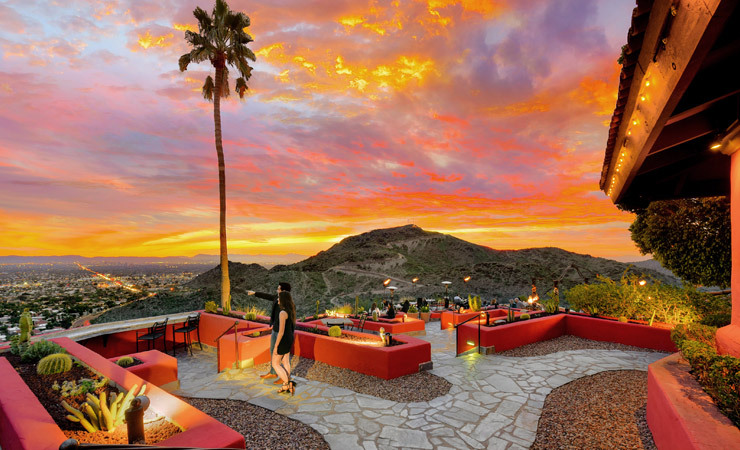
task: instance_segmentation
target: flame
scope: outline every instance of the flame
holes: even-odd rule
[[[388,279],[386,279],[383,283],[384,286],[388,286],[390,284],[391,280],[390,278]]]
[[[471,278],[470,276],[466,276],[464,279],[465,282],[468,282]]]

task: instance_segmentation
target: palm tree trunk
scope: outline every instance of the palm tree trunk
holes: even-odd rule
[[[226,230],[226,201],[225,178],[225,163],[223,151],[221,126],[220,107],[220,101],[222,89],[223,75],[223,66],[220,64],[216,64],[216,77],[214,97],[214,110],[215,142],[218,160],[219,178],[220,216],[219,232],[220,238],[221,292],[221,305],[224,312],[230,311],[230,286],[228,262]]]

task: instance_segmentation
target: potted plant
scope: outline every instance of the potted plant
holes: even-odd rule
[[[425,323],[429,322],[430,318],[430,310],[429,306],[424,305],[421,309],[420,313],[420,317]]]
[[[419,318],[419,316],[417,308],[415,305],[411,305],[407,313],[407,317],[417,319]]]

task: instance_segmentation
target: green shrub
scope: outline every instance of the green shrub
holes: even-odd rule
[[[740,427],[740,359],[729,356],[718,356],[714,343],[716,328],[698,324],[692,324],[687,326],[679,325],[671,333],[671,337],[683,356],[691,366],[691,371],[707,393],[714,401],[716,405],[736,426]]]
[[[530,315],[531,314],[525,313],[520,315],[520,320],[527,320],[531,318]]]
[[[328,335],[331,337],[340,337],[342,333],[342,331],[340,327],[338,326],[333,326],[329,328]]]
[[[408,313],[417,313],[418,311],[416,306],[415,305],[411,305],[409,308]]]
[[[217,304],[213,301],[209,301],[205,303],[205,311],[211,313],[217,313],[218,309]]]
[[[598,276],[595,284],[576,285],[565,293],[565,297],[571,308],[588,312],[593,315],[598,314],[647,320],[653,319],[672,325],[695,322],[701,319],[704,312],[717,307],[723,300],[712,299],[690,287],[681,288],[662,284],[656,281],[640,285],[641,277],[625,274],[618,283],[606,277]]]
[[[41,340],[29,346],[21,356],[22,361],[27,362],[36,362],[46,356],[57,353],[66,353],[65,349],[59,345],[51,341]]]
[[[72,359],[67,353],[56,353],[45,356],[41,359],[37,365],[37,373],[40,375],[46,375],[66,372],[72,369]]]
[[[720,328],[731,324],[731,312],[723,312],[721,313],[709,314],[704,317],[699,323],[709,326]]]
[[[122,367],[128,367],[134,364],[134,359],[129,356],[125,356],[120,358],[116,361],[116,364]]]
[[[352,314],[353,310],[353,309],[352,305],[348,304],[344,304],[344,305],[336,309],[336,313],[346,315]]]

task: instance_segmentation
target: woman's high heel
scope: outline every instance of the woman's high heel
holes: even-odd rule
[[[289,381],[288,383],[284,383],[281,388],[276,392],[280,393],[283,393],[290,392],[291,388],[291,385]]]
[[[289,383],[290,383],[289,391],[290,391],[291,396],[294,396],[295,392],[296,382],[291,380]]]

